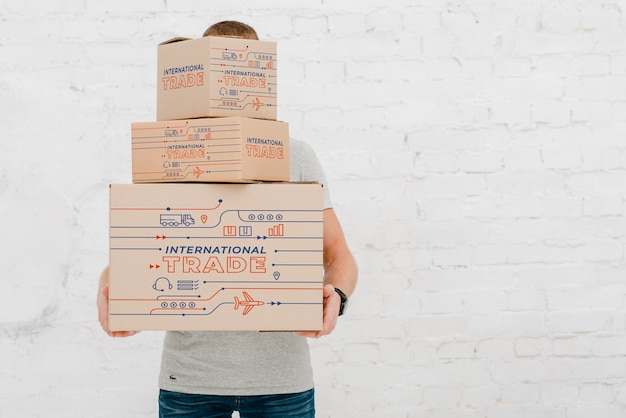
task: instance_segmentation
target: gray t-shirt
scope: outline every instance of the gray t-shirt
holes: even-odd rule
[[[238,395],[243,396],[294,393],[305,391],[313,388],[314,382],[307,339],[290,332],[258,332],[252,331],[230,332],[221,331],[195,332],[168,331],[165,336],[159,380],[159,387],[164,390],[196,394],[225,395]],[[300,181],[316,181],[324,184],[324,208],[331,208],[330,196],[324,172],[312,148],[306,143],[291,139],[290,144],[290,180],[295,182]]]

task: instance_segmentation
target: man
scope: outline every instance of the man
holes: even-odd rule
[[[323,246],[324,260],[324,309],[322,330],[318,332],[221,332],[167,332],[164,343],[159,384],[160,389],[159,406],[160,417],[231,417],[234,410],[242,417],[315,417],[312,367],[306,337],[315,338],[330,334],[335,328],[338,317],[345,308],[347,300],[354,290],[357,280],[357,268],[355,260],[348,247],[341,227],[332,206],[324,172],[312,148],[300,141],[290,140],[290,181],[317,181],[324,184]],[[108,331],[108,267],[101,274],[97,301],[99,320],[104,330],[113,337],[133,336],[137,331]],[[240,22],[224,21],[215,24],[208,28],[203,36],[233,36],[249,39],[258,39],[254,29]]]

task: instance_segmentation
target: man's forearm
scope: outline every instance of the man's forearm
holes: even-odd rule
[[[328,263],[325,270],[324,283],[327,284],[331,284],[335,287],[341,289],[348,297],[352,294],[356,286],[358,275],[358,270],[356,262],[353,256],[350,252],[346,253],[336,257]]]

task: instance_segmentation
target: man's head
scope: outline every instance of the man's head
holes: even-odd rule
[[[237,37],[245,39],[259,40],[256,31],[250,26],[237,21],[222,21],[212,25],[204,32],[203,37],[208,36],[226,36]]]

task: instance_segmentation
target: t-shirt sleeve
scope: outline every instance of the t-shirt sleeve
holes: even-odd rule
[[[325,173],[317,156],[311,146],[302,141],[290,139],[290,180],[296,182],[300,181],[317,182],[323,184],[323,199],[324,209],[331,208],[332,204],[330,196],[330,192]]]

